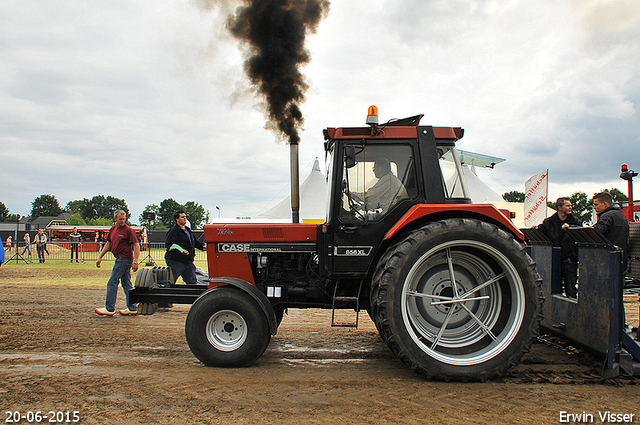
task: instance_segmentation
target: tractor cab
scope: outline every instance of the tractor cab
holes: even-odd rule
[[[323,227],[324,247],[327,251],[324,270],[328,276],[359,276],[366,275],[381,249],[385,248],[384,240],[390,229],[416,205],[463,204],[471,204],[455,144],[463,135],[463,129],[425,126],[419,126],[421,115],[378,125],[377,110],[371,106],[367,120],[369,127],[351,128],[329,128],[324,130],[328,185],[327,216]]]

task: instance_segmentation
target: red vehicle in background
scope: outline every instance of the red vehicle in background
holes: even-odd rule
[[[75,227],[78,231],[82,235],[81,248],[83,252],[95,252],[99,251],[106,240],[106,236],[111,226],[83,226],[61,225],[50,225],[45,229],[50,236],[50,242],[66,249],[70,249],[69,236]],[[141,226],[131,226],[134,230],[139,241],[146,240],[146,228]]]

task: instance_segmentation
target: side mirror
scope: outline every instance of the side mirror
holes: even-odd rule
[[[353,145],[349,145],[344,147],[344,155],[345,167],[347,168],[351,168],[355,166],[357,162],[356,161],[355,147]]]

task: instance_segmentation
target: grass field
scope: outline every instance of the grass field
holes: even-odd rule
[[[55,243],[48,243],[47,248],[49,253],[45,257],[46,261],[64,261],[69,262],[70,256],[70,251],[67,246],[61,246]],[[157,263],[163,262],[159,265],[164,265],[164,256],[166,251],[163,244],[152,244],[157,247],[152,247],[151,251],[141,251],[139,259],[142,265],[146,262],[149,255]],[[99,251],[83,251],[81,248],[77,258],[84,259],[85,262],[94,262],[98,259]],[[195,257],[196,261],[201,261],[206,263],[206,251],[195,250]],[[38,258],[34,245],[31,250],[31,258],[26,252],[23,256],[25,259],[37,262]],[[7,260],[15,254],[15,247],[10,251],[5,251],[5,260]],[[107,253],[102,261],[113,260],[113,256]],[[25,248],[22,245],[18,249],[21,254]],[[16,260],[11,261],[15,263]]]
[[[0,268],[0,284],[56,285],[77,286],[105,286],[114,264],[112,259],[103,259],[101,268],[97,268],[94,260],[83,263],[70,263],[66,261],[51,260],[44,263],[38,263],[36,258],[36,262],[26,264],[22,261],[18,263],[14,261],[2,264]],[[166,265],[162,256],[154,257],[157,266],[162,267]],[[194,264],[207,270],[206,260],[197,260]],[[141,268],[148,268],[145,263],[141,261]],[[135,281],[136,273],[132,273],[132,281]]]

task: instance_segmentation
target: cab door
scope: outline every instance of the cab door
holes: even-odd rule
[[[353,143],[347,143],[342,147],[340,170],[335,170],[340,182],[334,190],[332,238],[332,242],[327,248],[333,273],[337,276],[350,276],[354,277],[366,275],[387,231],[417,202],[418,194],[415,160],[415,148],[409,141],[377,142],[358,141]]]

